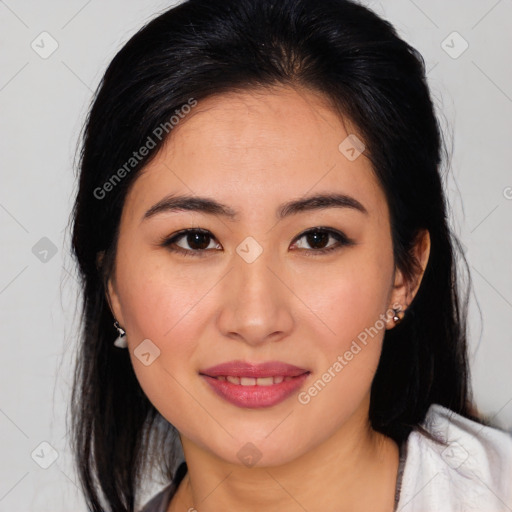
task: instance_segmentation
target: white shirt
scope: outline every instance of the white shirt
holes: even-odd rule
[[[422,424],[426,430],[449,443],[446,447],[436,443],[417,431],[412,431],[407,440],[407,456],[403,472],[399,502],[396,508],[397,512],[512,512],[512,435],[498,429],[484,426],[459,415],[448,409],[434,403],[429,409],[426,418]]]

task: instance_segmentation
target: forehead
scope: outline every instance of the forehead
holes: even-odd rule
[[[384,197],[369,160],[364,153],[354,159],[347,158],[346,145],[357,132],[348,120],[341,117],[321,95],[308,91],[283,87],[273,89],[246,91],[216,95],[203,100],[175,126],[159,152],[140,174],[130,192],[128,200],[139,209],[151,200],[155,202],[170,192],[214,196],[231,204],[238,211],[275,201],[280,202],[314,192],[338,191],[365,199],[369,211],[373,208],[382,209]]]

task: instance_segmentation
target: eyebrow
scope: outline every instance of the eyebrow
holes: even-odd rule
[[[168,195],[159,201],[146,211],[141,220],[141,222],[162,213],[184,211],[193,211],[217,216],[221,216],[233,221],[238,220],[238,213],[230,207],[219,202],[211,198],[205,197],[185,195]],[[276,212],[276,217],[280,220],[291,215],[314,210],[324,210],[330,208],[346,208],[358,211],[367,215],[368,211],[359,201],[349,195],[335,193],[337,194],[319,194],[287,202],[279,206]]]

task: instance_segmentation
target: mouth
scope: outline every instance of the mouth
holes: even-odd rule
[[[312,372],[306,369],[280,362],[269,362],[257,364],[248,363],[241,361],[232,361],[199,371],[200,377],[208,383],[209,389],[229,403],[242,408],[259,408],[270,407],[284,401],[300,388]]]
[[[279,384],[282,382],[287,382],[297,377],[285,376],[276,376],[260,377],[256,378],[252,377],[239,377],[230,375],[222,376],[212,377],[220,381],[226,381],[236,385],[247,386],[271,386],[275,384]]]

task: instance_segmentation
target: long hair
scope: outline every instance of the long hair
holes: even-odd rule
[[[338,112],[356,126],[389,205],[395,265],[409,278],[417,266],[411,251],[421,229],[428,229],[431,241],[430,258],[418,292],[401,323],[385,333],[381,358],[372,386],[369,415],[372,427],[401,443],[422,422],[431,403],[439,404],[472,419],[466,341],[467,292],[462,297],[455,259],[461,246],[449,228],[441,167],[446,151],[425,76],[425,64],[420,54],[398,36],[393,26],[367,8],[348,0],[188,0],[156,17],[132,37],[110,63],[97,90],[84,127],[79,164],[79,186],[73,213],[72,246],[79,268],[83,293],[81,335],[72,396],[72,442],[80,478],[90,510],[134,511],[145,469],[157,467],[170,479],[177,463],[176,431],[156,410],[139,386],[127,353],[114,347],[113,317],[106,299],[105,287],[115,259],[120,217],[127,191],[143,167],[152,159],[166,138],[154,137],[183,106],[216,94],[285,85],[321,92]],[[134,165],[125,166],[135,152],[145,144],[150,136],[156,146]]]

